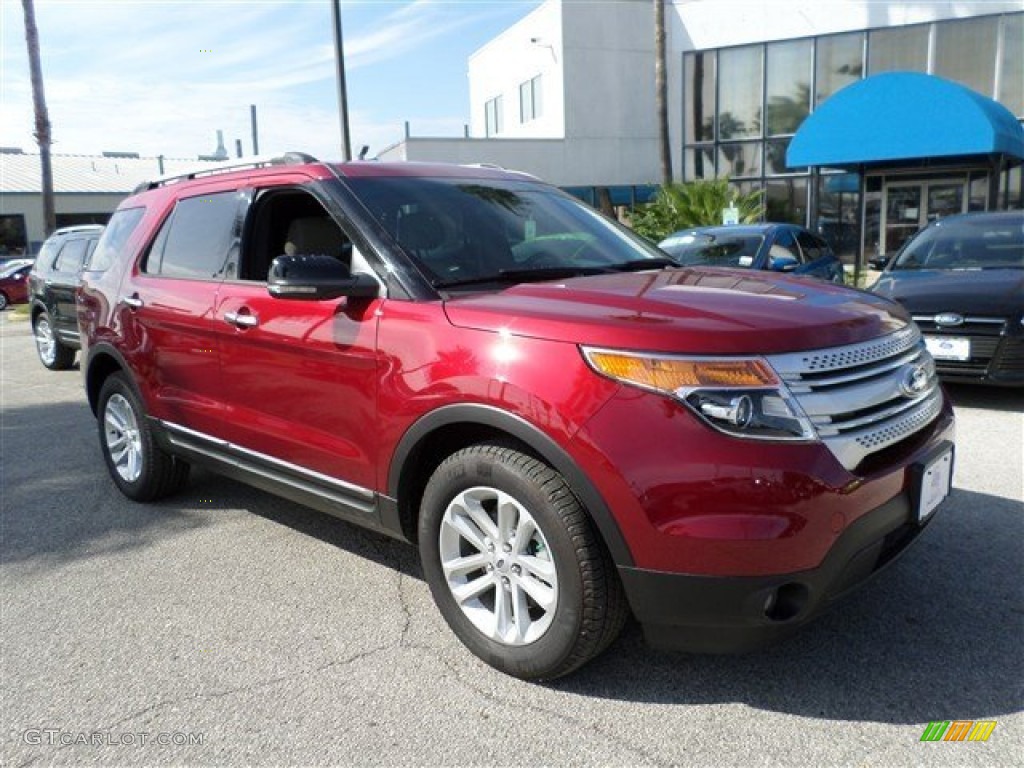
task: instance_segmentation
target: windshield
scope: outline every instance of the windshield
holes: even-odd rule
[[[670,263],[660,251],[582,203],[548,186],[533,182],[480,179],[443,179],[414,177],[354,178],[346,181],[374,217],[403,248],[435,286],[439,288],[544,279],[644,267],[659,268]]]
[[[763,235],[740,235],[736,234],[716,235],[701,233],[692,233],[666,239],[660,247],[682,265],[702,265],[728,267],[750,267],[763,243]]]
[[[914,237],[902,250],[893,266],[892,270],[952,270],[1024,268],[1024,218],[1014,217],[995,221],[989,217],[982,219],[968,219],[952,222],[944,222],[927,228]]]

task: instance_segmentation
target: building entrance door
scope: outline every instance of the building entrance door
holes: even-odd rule
[[[923,181],[890,181],[885,184],[882,205],[883,253],[890,254],[895,253],[909,237],[930,222],[948,215],[966,212],[968,200],[966,176]]]

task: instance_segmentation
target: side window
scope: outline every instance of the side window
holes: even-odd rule
[[[114,262],[118,255],[124,248],[130,236],[142,219],[145,209],[138,207],[117,210],[112,216],[95,246],[86,268],[92,271],[106,271]]]
[[[162,227],[148,255],[143,269],[146,273],[172,277],[207,279],[217,277],[224,267],[227,256],[238,240],[238,223],[239,195],[232,191],[179,200],[171,215]]]
[[[798,233],[798,242],[801,249],[807,262],[818,260],[828,255],[829,249],[828,245],[810,233],[804,232]]]
[[[54,271],[64,273],[77,273],[81,268],[84,262],[88,241],[82,238],[76,238],[67,240],[61,249],[54,265]]]
[[[777,233],[774,243],[770,247],[769,255],[771,259],[782,257],[790,257],[795,259],[799,262],[802,261],[800,257],[796,242],[792,234],[789,230],[783,229]]]
[[[237,279],[249,281],[266,281],[271,262],[279,255],[312,254],[325,254],[335,257],[351,269],[352,247],[351,241],[318,200],[310,194],[298,188],[266,190],[258,193],[250,211]]]

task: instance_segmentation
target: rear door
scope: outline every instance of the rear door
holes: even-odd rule
[[[328,212],[329,202],[303,183],[308,180],[295,174],[254,180],[254,194],[237,274],[222,285],[212,320],[220,342],[224,396],[228,406],[228,439],[246,451],[251,460],[293,483],[318,486],[349,507],[368,513],[369,490],[375,486],[375,432],[378,366],[376,342],[380,299],[308,301],[272,297],[267,291],[267,272],[274,257],[282,254],[327,253],[352,267],[361,263],[351,224],[339,215]]]
[[[45,277],[45,292],[48,297],[46,301],[54,330],[63,341],[69,341],[77,345],[79,340],[75,294],[82,266],[88,254],[90,240],[84,236],[71,236],[66,239],[57,255],[52,271]]]
[[[220,380],[214,309],[217,290],[238,249],[241,217],[247,204],[246,196],[222,184],[190,188],[188,195],[172,202],[152,242],[148,244],[132,273],[121,282],[118,312],[124,326],[124,347],[135,359],[131,367],[137,373],[150,414],[174,425],[217,437],[225,431],[223,393]]]

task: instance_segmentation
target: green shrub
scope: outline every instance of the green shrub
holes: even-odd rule
[[[679,183],[661,187],[652,203],[633,208],[630,214],[630,222],[633,230],[657,243],[673,232],[692,227],[722,225],[722,210],[732,205],[739,209],[739,223],[755,223],[764,216],[763,192],[759,190],[744,194],[729,184],[728,178],[709,180],[701,180],[683,184]]]

